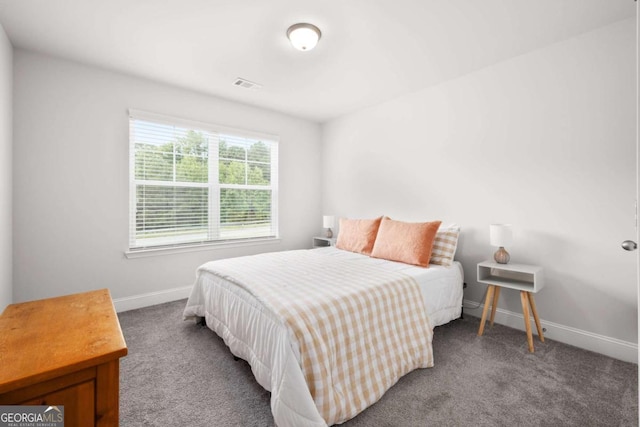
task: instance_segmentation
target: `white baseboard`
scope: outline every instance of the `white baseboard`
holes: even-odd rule
[[[178,300],[188,298],[192,289],[192,286],[185,286],[187,287],[176,288],[155,292],[127,297],[121,298],[117,298],[113,300],[116,312],[121,312],[150,306]]]
[[[638,344],[593,333],[541,319],[541,324],[545,330],[545,338],[551,339],[628,362],[638,363]],[[190,294],[192,286],[187,286],[134,296],[119,298],[113,300],[117,312],[121,312],[155,305],[187,298]],[[499,308],[496,311],[495,322],[510,327],[524,331],[524,322],[522,314]],[[469,306],[476,307],[479,302],[464,300],[465,314],[480,318],[484,303],[473,309],[468,308]]]
[[[613,358],[633,363],[638,363],[638,344],[621,340],[597,334],[571,327],[547,321],[540,319],[541,326],[547,330],[544,333],[544,337],[591,351],[603,354]],[[499,308],[497,308],[496,313],[495,322],[507,326],[524,331],[524,316],[520,313],[513,312]],[[477,317],[481,317],[482,311],[484,304],[482,304],[477,308],[469,309],[468,306],[476,307],[479,303],[474,301],[464,300],[464,313]],[[533,330],[535,335],[535,325],[532,317],[531,319]]]

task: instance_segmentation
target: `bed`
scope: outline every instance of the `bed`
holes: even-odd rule
[[[184,319],[204,318],[207,326],[221,336],[234,355],[248,362],[258,383],[271,393],[271,408],[277,426],[313,427],[339,424],[351,418],[372,404],[403,375],[415,369],[433,366],[431,343],[433,328],[460,317],[462,304],[463,270],[458,261],[447,267],[434,265],[424,268],[328,247],[308,250],[287,251],[214,261],[205,264],[197,270],[196,281],[184,311]],[[328,306],[317,301],[326,296],[330,299],[345,293],[350,300],[332,303],[336,305],[364,306],[365,316],[352,318],[352,307],[336,315],[334,306],[309,321],[307,312],[294,314],[287,320],[290,307],[306,303]],[[323,348],[314,347],[316,339],[328,341],[340,349],[324,355]],[[309,323],[325,322],[317,336],[305,329]],[[288,321],[301,322],[308,322],[299,329],[292,328]],[[378,295],[378,299],[368,303],[361,295]],[[388,293],[389,283],[397,287],[398,293]],[[349,374],[344,374],[339,370],[344,365]],[[373,319],[375,312],[380,312],[380,319]],[[365,293],[354,294],[361,286]],[[381,329],[380,334],[369,331]],[[332,328],[338,332],[326,332]]]

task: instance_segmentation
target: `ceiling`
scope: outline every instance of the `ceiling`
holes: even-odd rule
[[[0,22],[14,46],[130,74],[320,122],[411,92],[446,81],[507,59],[618,21],[635,17],[636,2],[631,0],[267,0],[0,0]],[[311,22],[322,30],[322,38],[315,50],[307,52],[295,51],[286,38],[286,28],[297,22]],[[240,89],[231,84],[238,76],[263,85],[261,90]]]

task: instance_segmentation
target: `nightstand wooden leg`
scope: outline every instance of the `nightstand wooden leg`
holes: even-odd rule
[[[498,304],[501,287],[495,287],[495,293],[493,299],[491,314],[490,321],[490,326],[492,327],[494,323],[494,320],[497,307]]]
[[[494,293],[495,287],[494,285],[488,285],[483,312],[479,329],[478,331],[478,335],[481,336],[483,335],[486,320],[489,307]]]
[[[521,301],[523,312],[525,327],[527,335],[527,339],[529,352],[534,352],[533,340],[531,327],[530,323],[529,304],[529,299],[525,290],[520,292],[521,297]]]
[[[536,307],[533,293],[529,292],[527,293],[528,297],[531,308],[532,313],[534,317],[535,322],[539,337],[540,341],[544,342],[543,330],[542,329],[538,315]]]

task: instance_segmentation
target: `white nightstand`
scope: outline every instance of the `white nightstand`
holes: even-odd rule
[[[312,247],[315,248],[324,247],[335,246],[336,240],[336,238],[318,237],[313,237],[312,240]]]
[[[483,335],[487,315],[489,306],[492,306],[490,321],[491,327],[493,325],[501,288],[508,288],[520,291],[521,301],[524,318],[525,327],[527,334],[529,352],[534,352],[533,340],[530,319],[529,306],[534,318],[540,341],[545,342],[537,311],[533,294],[537,292],[544,286],[543,269],[538,266],[519,264],[501,264],[491,261],[485,261],[477,264],[477,281],[488,285],[486,297],[478,335]]]

